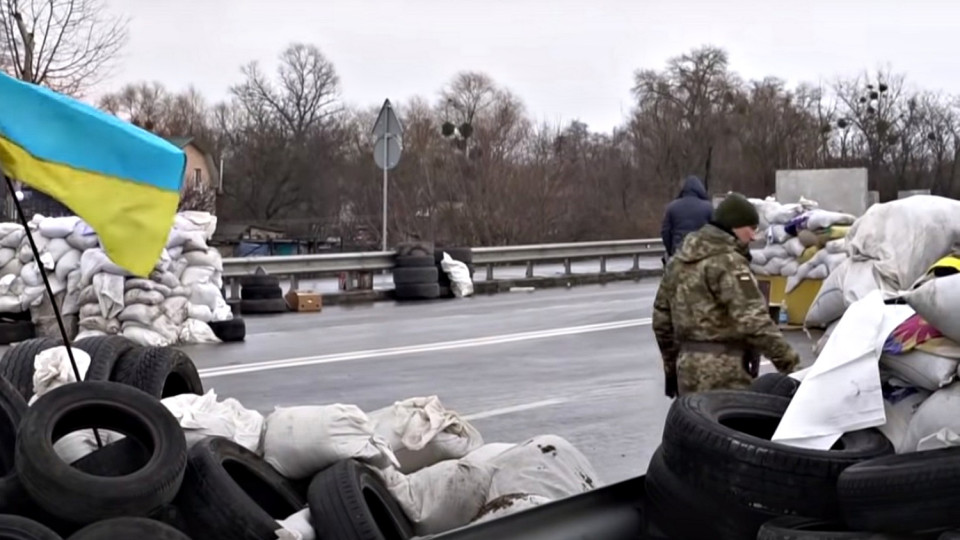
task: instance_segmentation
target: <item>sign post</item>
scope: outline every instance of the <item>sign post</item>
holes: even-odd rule
[[[383,170],[383,196],[382,219],[382,251],[388,251],[388,171],[396,167],[399,162],[402,152],[402,128],[388,98],[384,103],[375,122],[372,133],[375,138],[374,149],[374,160],[377,166]]]

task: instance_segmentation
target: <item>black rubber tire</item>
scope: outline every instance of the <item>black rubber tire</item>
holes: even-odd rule
[[[404,268],[417,268],[432,267],[436,264],[432,255],[419,255],[401,256],[399,255],[395,257],[395,267]]]
[[[199,442],[190,449],[187,469],[182,487],[175,506],[180,509],[194,537],[209,540],[258,540],[276,537],[274,531],[279,528],[275,520],[283,520],[303,508],[305,503],[292,484],[261,458],[240,445],[222,437],[210,437]]]
[[[430,284],[434,284],[438,283],[438,272],[436,267],[411,268],[394,268],[392,275],[393,281],[395,285],[407,285]]]
[[[257,300],[241,300],[240,310],[242,314],[266,314],[285,313],[290,310],[285,299],[281,298]]]
[[[7,540],[62,540],[62,537],[50,529],[40,523],[24,517],[13,515],[0,515],[0,539]]]
[[[750,391],[763,394],[791,398],[794,396],[800,385],[800,381],[786,375],[779,373],[769,373],[759,377],[754,380],[749,389]]]
[[[714,391],[687,395],[675,400],[667,414],[662,443],[665,462],[671,471],[692,488],[702,490],[747,506],[756,505],[780,515],[798,515],[827,520],[839,519],[837,481],[842,471],[850,466],[870,459],[893,454],[892,444],[878,430],[870,429],[843,434],[837,446],[842,449],[825,451],[803,449],[774,443],[769,440],[790,402],[787,398],[746,391]]]
[[[115,367],[112,377],[113,381],[131,386],[159,399],[188,393],[203,395],[203,386],[196,367],[188,355],[178,349],[167,347],[142,347],[131,350],[120,358]]]
[[[310,483],[308,497],[312,524],[318,537],[327,540],[381,540],[408,539],[414,536],[412,525],[376,473],[367,467],[354,460],[343,460],[317,474]]]
[[[17,513],[21,510],[24,497],[25,493],[16,477],[15,464],[15,456],[17,433],[21,419],[27,408],[27,404],[16,388],[0,376],[0,513],[13,512]]]
[[[947,531],[940,535],[937,540],[960,540],[960,531]]]
[[[279,280],[277,277],[269,275],[252,274],[240,278],[240,284],[242,288],[250,286],[255,287],[279,286]]]
[[[445,287],[449,288],[452,282],[449,276],[443,269],[440,265],[437,265],[438,279],[438,283],[441,287],[441,288]]]
[[[120,516],[143,516],[173,501],[180,487],[187,461],[186,440],[177,420],[162,404],[142,391],[112,382],[92,381],[79,384],[69,384],[51,390],[29,408],[23,418],[16,449],[16,468],[18,476],[33,500],[44,510],[57,517],[73,523],[84,524]],[[120,432],[151,449],[151,457],[143,467],[132,474],[112,477],[91,475],[65,463],[54,450],[53,441],[70,432],[91,428],[100,428]]]
[[[269,286],[244,286],[241,290],[241,300],[267,300],[271,299],[282,298],[283,296],[282,288],[278,285],[273,285]]]
[[[455,296],[453,292],[449,286],[439,285],[439,298],[454,298]]]
[[[394,294],[395,299],[400,300],[427,300],[439,298],[440,292],[438,283],[430,283],[432,284],[400,285],[395,287]]]
[[[85,381],[110,381],[115,365],[124,354],[140,346],[134,342],[121,336],[97,336],[80,339],[74,343],[74,347],[87,352],[91,359],[91,363],[84,378]]]
[[[897,540],[888,535],[871,532],[857,532],[849,531],[845,524],[801,517],[788,516],[774,519],[762,526],[757,536],[757,540]]]
[[[209,323],[210,328],[219,339],[224,342],[241,342],[245,340],[245,321],[240,316],[234,316],[234,318],[226,321],[214,321]]]
[[[8,322],[23,321],[32,321],[31,311],[27,310],[28,311],[14,312],[0,312],[0,321]]]
[[[428,256],[433,260],[434,254],[434,248],[432,244],[427,242],[407,242],[398,244],[395,251],[398,257],[404,256]]]
[[[0,345],[7,345],[31,339],[36,336],[35,325],[31,320],[25,321],[6,321],[0,322]]]
[[[761,525],[777,516],[771,513],[748,507],[739,506],[733,501],[694,489],[682,482],[664,463],[662,447],[654,452],[648,467],[645,481],[647,518],[670,539],[701,540],[754,539]]]
[[[469,265],[473,263],[472,252],[472,248],[468,247],[436,247],[434,254],[435,261],[438,266],[443,259],[443,253],[446,252],[455,260],[463,263]]]
[[[62,345],[62,340],[42,337],[28,340],[7,350],[0,360],[0,375],[12,384],[27,402],[34,395],[33,386],[34,363],[36,355],[45,350]]]
[[[128,539],[157,540],[189,540],[191,539],[173,527],[152,519],[132,517],[121,517],[98,522],[84,528],[69,537],[68,540],[113,540]]]
[[[960,503],[960,446],[884,457],[851,466],[840,475],[838,486],[839,497],[844,519],[851,527],[865,530],[903,533],[908,532],[960,528],[960,512],[956,511]]]

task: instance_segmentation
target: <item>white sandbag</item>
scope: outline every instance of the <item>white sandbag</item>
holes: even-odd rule
[[[78,297],[78,301],[81,305],[85,304],[94,303],[98,303],[98,298],[97,293],[94,288],[92,284],[82,287],[81,288]]]
[[[76,225],[81,219],[76,216],[66,216],[62,217],[53,217],[42,220],[39,224],[39,230],[40,234],[48,238],[55,239],[62,239],[67,237],[73,232]]]
[[[139,304],[143,304],[151,306],[158,305],[165,301],[164,295],[158,291],[149,291],[141,289],[129,289],[124,294],[124,305]]]
[[[155,264],[154,269],[156,271],[163,272],[167,272],[172,263],[172,259],[166,249],[163,249],[160,256]]]
[[[68,274],[79,268],[82,252],[72,249],[65,253],[56,261],[55,272],[57,276],[64,280],[67,279]]]
[[[159,306],[152,306],[157,309],[159,314],[148,327],[172,343],[176,343],[180,340],[181,334],[181,325],[176,324],[169,318],[160,312]],[[137,321],[132,321],[124,324],[142,324]],[[199,329],[197,331],[203,331]]]
[[[16,257],[9,262],[0,269],[0,275],[15,275],[19,276],[23,266],[19,258]]]
[[[48,282],[50,286],[51,291],[53,295],[58,295],[66,289],[66,284],[54,274],[47,276]]]
[[[763,268],[764,275],[780,275],[780,273],[785,264],[791,261],[791,259],[779,258],[770,258],[767,262],[762,268]]]
[[[25,240],[19,247],[18,258],[24,264],[34,260],[33,252],[29,240]],[[38,252],[43,253],[49,240],[48,238],[38,235],[33,236]]]
[[[4,223],[9,226],[0,231],[0,247],[18,250],[20,247],[25,237],[25,231],[20,224]]]
[[[807,312],[804,325],[811,328],[824,328],[831,323],[839,319],[851,304],[865,297],[871,292],[878,288],[873,272],[872,264],[868,261],[855,261],[848,258],[835,268],[823,282],[819,291]]]
[[[25,287],[20,296],[20,300],[22,311],[27,311],[32,307],[38,307],[42,301],[46,292],[45,287],[41,285],[39,286]]]
[[[182,273],[180,276],[180,283],[185,286],[189,287],[194,285],[206,283],[211,283],[215,272],[215,268],[208,266],[188,266]]]
[[[170,296],[172,291],[171,288],[161,283],[147,279],[139,278],[133,278],[131,279],[127,279],[124,283],[124,290],[128,291],[136,289],[147,291],[157,291],[165,298]]]
[[[550,498],[535,495],[525,494],[511,494],[490,501],[482,508],[473,524],[479,524],[499,519],[522,511],[527,510],[552,502]]]
[[[799,258],[803,253],[806,249],[802,242],[799,238],[791,238],[782,245],[789,255],[794,258]]]
[[[909,422],[906,434],[903,439],[901,448],[897,449],[899,453],[907,453],[917,451],[921,440],[934,436],[942,430],[947,429],[960,434],[960,417],[957,413],[960,408],[960,384],[955,383],[935,392],[921,404]]]
[[[49,241],[45,251],[50,254],[55,262],[59,261],[64,255],[75,250],[62,238],[54,238]]]
[[[518,446],[513,443],[488,443],[474,450],[461,459],[479,464],[488,462],[504,452]]]
[[[66,292],[61,307],[61,315],[76,315],[79,311],[80,305],[78,301],[80,290],[80,283],[81,275],[78,267],[67,275],[66,280]]]
[[[217,217],[209,212],[195,211],[183,211],[176,214],[174,221],[174,228],[186,231],[198,231],[203,232],[204,238],[208,240],[212,237],[216,230],[217,222]]]
[[[780,275],[787,277],[792,276],[796,274],[799,267],[799,263],[795,260],[789,260],[784,263],[780,271]]]
[[[463,460],[448,460],[407,475],[393,469],[379,471],[390,492],[414,527],[414,532],[419,536],[442,533],[469,524],[477,515],[486,502],[494,471],[492,465],[474,463]]]
[[[50,272],[54,271],[55,267],[55,262],[52,255],[48,252],[44,251],[40,256],[40,261],[43,267],[46,271]]]
[[[161,311],[166,316],[176,325],[182,325],[188,317],[189,300],[185,297],[179,296],[173,296],[165,300],[161,305]]]
[[[960,274],[946,276],[931,279],[916,289],[903,293],[902,297],[921,317],[945,336],[955,341],[960,341]]]
[[[168,271],[179,281],[183,273],[189,265],[185,259],[181,257],[173,260]]]
[[[217,271],[223,271],[222,257],[219,251],[215,248],[210,248],[204,252],[199,251],[184,253],[183,258],[190,267],[210,267]]]
[[[924,275],[932,264],[950,252],[953,246],[960,242],[960,201],[932,195],[918,195],[907,198],[874,205],[852,226],[847,235],[847,249],[854,259],[872,260],[876,272],[878,284],[882,284],[884,290],[897,291],[907,290],[919,278]]]
[[[103,317],[99,304],[85,304],[79,308],[79,318],[86,318]]]
[[[556,500],[592,490],[602,485],[596,472],[586,457],[565,439],[554,435],[542,435],[524,442],[492,459],[490,463],[496,468],[488,495],[488,501],[507,495],[521,493],[540,496]]]
[[[765,252],[760,249],[750,249],[751,259],[751,264],[761,267],[767,262],[767,258]]]
[[[184,394],[162,399],[161,403],[169,410],[178,421],[183,429],[189,447],[205,437],[214,436],[227,438],[259,455],[265,419],[258,411],[245,408],[236,399],[228,398],[219,401],[214,390],[208,390],[204,395]]]
[[[292,479],[304,479],[343,459],[355,459],[382,468],[390,466],[399,467],[397,460],[386,441],[375,434],[372,422],[360,409],[352,405],[335,404],[324,406],[277,407],[266,419],[264,442],[264,459],[283,475]]]
[[[42,351],[36,355],[34,362],[34,373],[32,378],[34,394],[29,401],[30,405],[51,390],[69,383],[77,382],[66,347],[59,346]],[[70,348],[82,381],[90,365],[91,359],[88,353],[81,349]]]
[[[207,306],[208,308],[213,309],[217,306],[217,299],[222,297],[221,289],[211,283],[207,282],[205,283],[198,283],[192,286],[189,298],[191,304]]]
[[[770,244],[782,244],[793,237],[785,231],[785,225],[779,224],[769,226],[766,232],[766,241]]]
[[[23,266],[20,275],[20,276],[27,287],[43,286],[42,276],[40,274],[38,265],[35,261],[31,261]]]
[[[78,332],[75,341],[77,341],[90,337],[99,337],[109,335],[104,332],[99,331],[95,330],[82,330]]]
[[[151,273],[150,278],[155,281],[171,290],[171,294],[173,294],[172,290],[182,285],[181,284],[179,277],[171,271],[160,272],[156,272]],[[170,267],[173,268],[174,264]]]
[[[828,253],[826,257],[824,258],[823,265],[827,267],[828,271],[828,274],[831,273],[839,267],[843,262],[849,258],[845,253]]]
[[[856,217],[850,214],[819,209],[809,211],[806,223],[806,228],[810,230],[826,229],[832,226],[842,226],[851,225],[855,222]]]
[[[156,331],[134,324],[123,325],[120,335],[142,346],[162,347],[166,347],[174,344],[174,340],[167,339]]]
[[[76,229],[66,238],[67,243],[73,248],[82,252],[100,247],[99,239],[95,233],[91,229],[89,233]]]
[[[89,330],[111,335],[120,333],[121,329],[121,323],[115,319],[109,319],[102,317],[91,317],[89,318],[80,318],[78,322],[78,327],[82,330]]]
[[[782,244],[769,244],[762,249],[763,253],[767,261],[775,259],[787,259],[792,258],[790,254]]]
[[[375,432],[388,442],[400,465],[399,470],[406,475],[444,460],[461,458],[483,445],[482,436],[474,427],[455,412],[445,408],[436,395],[428,397],[416,397],[396,402],[391,406],[370,413],[369,417],[374,426]]]
[[[450,287],[455,297],[459,298],[472,296],[474,289],[469,267],[464,263],[453,259],[448,253],[444,252],[441,264],[441,269],[449,278],[451,283]]]
[[[915,387],[931,391],[935,391],[950,384],[956,379],[959,361],[916,350],[912,350],[903,354],[896,355],[885,353],[880,356],[880,365],[896,377]]]
[[[204,305],[188,304],[186,305],[187,309],[187,318],[198,320],[207,323],[211,322],[213,319],[213,310]]]
[[[12,295],[0,295],[0,313],[21,313],[23,310],[19,295],[14,296]]]
[[[168,238],[167,248],[181,247],[183,253],[188,253],[194,251],[206,251],[208,248],[203,231],[188,231],[172,229]]]
[[[824,249],[831,254],[839,254],[841,253],[846,254],[846,238],[841,238],[828,241],[825,245]]]
[[[231,320],[233,319],[233,314],[232,309],[230,306],[222,296],[218,296],[215,307],[213,311],[213,321],[216,322]]]
[[[277,540],[316,540],[316,533],[311,523],[311,517],[310,508],[307,507],[282,520],[277,521],[280,528],[274,531],[277,536]]]
[[[183,344],[212,344],[221,342],[207,322],[195,319],[187,319],[179,330],[178,341]]]
[[[20,294],[16,292],[12,292],[12,286],[14,282],[18,280],[18,276],[11,275],[8,275],[0,277],[0,295],[15,294]]]
[[[765,276],[769,275],[766,271],[764,266],[760,266],[752,264],[750,266],[751,271],[755,274],[761,276]]]
[[[17,256],[17,252],[13,249],[9,248],[0,248],[0,268],[6,265]]]
[[[58,456],[66,463],[72,463],[93,452],[99,449],[99,447],[93,429],[87,429],[66,434],[55,443],[53,447]],[[109,445],[122,439],[126,436],[118,432],[102,429],[97,429],[97,432],[103,445]]]
[[[105,273],[121,276],[129,276],[129,272],[111,261],[103,249],[95,248],[83,252],[80,263],[81,273],[81,284],[86,285],[92,283],[93,278],[96,274]]]
[[[107,273],[101,273],[93,276],[92,281],[92,288],[95,294],[96,302],[98,302],[105,317],[110,319],[118,317],[124,307],[123,277],[119,275]]]
[[[878,428],[890,441],[895,450],[899,452],[907,432],[910,421],[923,402],[930,396],[932,392],[911,387],[893,388],[889,391],[884,391],[884,408],[886,423]]]
[[[828,267],[824,265],[817,265],[812,268],[808,273],[805,279],[810,280],[821,280],[826,279],[829,275],[830,271]]]

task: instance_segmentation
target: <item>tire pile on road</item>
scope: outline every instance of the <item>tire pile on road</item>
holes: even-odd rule
[[[468,247],[448,247],[436,248],[428,243],[406,243],[398,246],[393,275],[395,299],[399,301],[445,298],[454,298],[450,278],[443,268],[441,262],[445,253],[455,260],[466,264],[472,277],[474,271],[472,253],[472,249]]]
[[[241,293],[240,310],[242,314],[267,314],[284,313],[288,311],[288,306],[283,294],[278,277],[262,274],[254,274],[241,278]]]
[[[947,539],[960,537],[960,532],[947,532],[960,527],[960,447],[897,455],[890,441],[875,428],[846,433],[831,450],[823,451],[797,448],[770,441],[799,383],[774,373],[757,379],[751,391],[716,391],[683,396],[675,401],[668,412],[661,444],[652,457],[646,477],[649,516],[655,530],[651,537],[692,540],[911,539]]]

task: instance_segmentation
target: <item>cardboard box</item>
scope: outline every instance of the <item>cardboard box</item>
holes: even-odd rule
[[[301,312],[318,312],[322,310],[322,295],[318,292],[306,290],[292,290],[286,294],[285,299],[288,305],[292,311]]]

